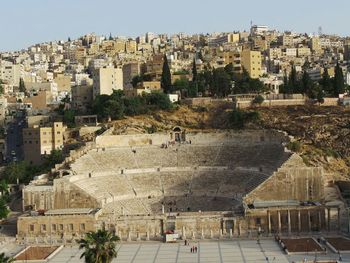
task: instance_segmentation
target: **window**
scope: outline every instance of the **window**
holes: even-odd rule
[[[57,134],[60,134],[60,131],[57,131]]]
[[[45,144],[48,142],[45,140],[42,142]]]
[[[85,224],[83,223],[81,224],[80,225],[80,229],[81,231],[85,231]]]
[[[64,229],[64,228],[63,224],[59,224],[59,231],[63,231]]]
[[[69,224],[68,227],[68,231],[71,231],[72,232],[74,228],[73,229],[73,224]]]
[[[32,232],[34,231],[34,225],[32,223],[29,227],[29,231]]]
[[[256,218],[256,225],[261,225],[261,218]]]
[[[41,224],[41,232],[46,232],[46,224]]]
[[[56,224],[52,224],[51,229],[52,232],[56,232],[57,231],[57,227]]]

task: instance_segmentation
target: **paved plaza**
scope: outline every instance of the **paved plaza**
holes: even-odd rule
[[[311,253],[303,255],[296,255],[290,256],[285,254],[274,240],[262,240],[259,245],[255,240],[235,240],[231,241],[219,241],[191,242],[189,246],[184,246],[183,242],[171,244],[159,243],[124,243],[119,246],[119,250],[118,257],[112,262],[123,263],[145,263],[149,262],[160,263],[172,263],[179,262],[184,263],[201,262],[205,263],[230,262],[276,262],[280,263],[287,262],[302,262],[305,258],[310,262],[315,261],[315,254]],[[84,262],[80,257],[82,251],[75,247],[66,247],[55,256],[50,262],[56,263],[71,262]],[[317,255],[317,260],[337,260],[339,256],[337,254],[329,253],[326,255]],[[342,256],[343,262],[350,262],[350,254]],[[191,253],[190,248],[194,245],[198,247],[198,253]]]

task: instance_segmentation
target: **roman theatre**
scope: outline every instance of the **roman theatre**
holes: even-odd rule
[[[23,209],[29,212],[18,219],[18,240],[25,239],[29,242],[56,242],[73,240],[87,232],[104,226],[114,231],[124,240],[159,240],[164,233],[176,233],[182,238],[226,238],[242,236],[270,235],[278,233],[310,233],[314,231],[331,231],[339,229],[339,211],[337,207],[326,206],[324,200],[323,168],[306,166],[300,156],[287,150],[285,146],[288,139],[285,134],[275,131],[265,131],[187,132],[180,127],[174,127],[171,131],[153,134],[123,135],[102,135],[97,137],[95,141],[76,151],[72,152],[62,165],[58,165],[52,172],[56,177],[46,175],[40,176],[23,189]]]

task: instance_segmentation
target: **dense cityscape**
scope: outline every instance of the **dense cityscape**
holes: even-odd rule
[[[350,241],[349,190],[350,154],[348,148],[350,89],[350,37],[327,34],[319,27],[316,33],[279,32],[272,27],[251,24],[250,30],[199,34],[162,34],[149,32],[135,38],[91,33],[75,38],[36,44],[22,50],[0,53],[0,148],[1,178],[0,216],[2,220],[0,231],[0,262],[49,262],[201,262],[266,262],[350,262]]]

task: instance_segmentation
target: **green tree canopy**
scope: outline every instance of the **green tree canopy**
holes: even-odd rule
[[[86,263],[110,263],[113,259],[117,257],[117,251],[116,246],[118,241],[120,241],[120,238],[114,234],[108,231],[103,228],[94,232],[90,232],[86,234],[85,238],[78,240],[79,245],[79,249],[84,250],[80,258],[84,258]]]
[[[333,84],[334,88],[333,91],[333,95],[337,97],[340,95],[338,94],[343,94],[345,91],[345,86],[344,77],[342,69],[339,64],[338,62],[335,68],[335,75],[333,80]]]
[[[196,82],[198,77],[196,62],[196,61],[195,57],[193,60],[192,67],[192,77],[193,75],[192,80],[194,82]]]
[[[6,201],[4,197],[0,197],[0,219],[8,218],[7,217],[8,215],[10,211],[9,211]],[[1,260],[0,262],[2,262]]]
[[[0,253],[0,262],[3,263],[11,263],[15,261],[14,258],[6,256],[5,253]]]
[[[20,79],[19,86],[19,91],[21,92],[25,92],[26,90],[25,86],[24,81],[21,77]]]
[[[320,81],[321,86],[324,91],[327,95],[333,95],[333,84],[331,79],[328,73],[328,69],[326,68],[325,67],[322,75],[322,79]]]
[[[162,72],[161,81],[161,86],[164,92],[167,93],[171,93],[172,91],[171,75],[170,68],[168,62],[167,56],[165,55],[164,54],[164,59]]]
[[[4,89],[2,85],[2,81],[0,79],[0,95],[4,94]]]

